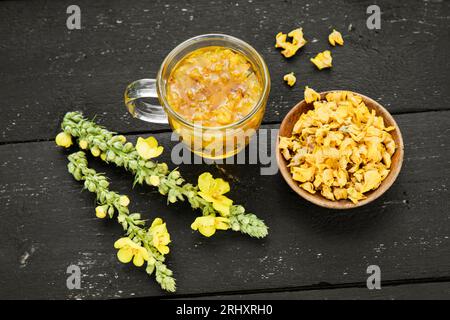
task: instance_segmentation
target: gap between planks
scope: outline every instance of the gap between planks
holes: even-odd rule
[[[323,282],[313,285],[292,287],[263,289],[242,290],[232,291],[216,292],[193,294],[183,294],[177,295],[177,294],[165,297],[155,297],[155,299],[175,299],[196,298],[224,296],[249,295],[254,294],[273,293],[296,292],[305,292],[325,290],[352,289],[362,289],[367,288],[366,283],[358,282],[337,284],[321,283]],[[383,288],[407,285],[424,284],[429,284],[448,283],[450,289],[450,276],[445,277],[431,278],[422,278],[399,280],[390,280],[382,281],[381,286]]]
[[[152,134],[159,134],[168,133],[172,132],[172,129],[168,128],[166,129],[146,130],[142,130],[122,132],[116,132],[117,134],[126,135]],[[29,143],[44,142],[51,142],[55,140],[54,138],[49,138],[47,139],[34,139],[15,141],[6,141],[0,142],[0,146],[6,145],[17,144]],[[450,111],[450,108],[446,109],[435,109],[419,111],[404,112],[400,112],[392,113],[392,115],[397,115],[418,114],[425,113],[442,112],[446,112]],[[269,125],[281,124],[282,120],[280,121],[263,121],[260,126]],[[105,129],[111,130],[109,127]]]

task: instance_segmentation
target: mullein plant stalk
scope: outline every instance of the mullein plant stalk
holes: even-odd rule
[[[97,173],[94,169],[89,168],[85,153],[80,151],[69,155],[68,170],[77,181],[84,181],[84,189],[96,194],[96,198],[97,206],[95,211],[98,218],[103,218],[107,217],[112,218],[116,217],[126,234],[126,236],[117,240],[114,245],[119,250],[117,255],[120,261],[124,263],[130,262],[133,258],[133,263],[139,267],[146,264],[146,272],[150,275],[154,272],[156,280],[164,290],[171,292],[176,291],[176,285],[175,280],[172,276],[172,271],[164,264],[165,256],[169,251],[170,236],[165,225],[161,218],[156,218],[149,229],[145,227],[145,220],[142,219],[140,213],[130,213],[128,206],[130,202],[128,197],[109,190],[109,183],[104,175]]]
[[[239,231],[252,237],[263,238],[268,234],[268,226],[254,214],[248,213],[242,205],[233,205],[231,200],[222,195],[229,191],[229,184],[221,179],[214,179],[208,172],[201,175],[197,186],[185,182],[177,168],[170,171],[166,163],[159,163],[150,159],[162,153],[162,147],[157,145],[157,141],[152,137],[145,139],[139,138],[136,147],[122,135],[118,135],[87,119],[79,112],[70,112],[65,115],[61,125],[62,131],[56,138],[56,143],[61,146],[68,147],[72,144],[72,137],[76,139],[81,149],[90,150],[93,156],[98,157],[108,163],[114,163],[117,167],[122,167],[134,175],[134,184],[146,184],[158,188],[160,194],[167,196],[168,203],[187,200],[193,209],[198,209],[202,211],[203,216],[197,218],[191,226],[194,230],[198,230],[206,236],[211,236],[217,229]]]

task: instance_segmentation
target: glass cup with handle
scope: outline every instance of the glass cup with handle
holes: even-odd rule
[[[157,123],[168,123],[192,152],[202,157],[212,159],[220,159],[232,156],[242,150],[248,143],[251,137],[260,126],[265,110],[270,90],[270,75],[266,64],[258,52],[246,42],[231,36],[223,34],[205,34],[188,39],[172,50],[163,61],[155,79],[143,79],[132,82],[125,90],[125,105],[132,116],[148,122]],[[192,52],[199,49],[213,46],[228,48],[244,56],[250,63],[261,83],[261,94],[250,111],[246,115],[235,122],[219,126],[204,126],[200,123],[188,121],[169,105],[167,97],[167,83],[172,71],[182,59]],[[156,98],[158,103],[153,102]]]

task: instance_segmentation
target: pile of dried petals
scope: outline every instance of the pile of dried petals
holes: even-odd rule
[[[293,179],[299,182],[302,188],[313,194],[319,190],[323,197],[332,200],[350,199],[354,203],[366,198],[364,193],[377,188],[390,172],[391,159],[396,149],[396,145],[390,133],[395,127],[386,127],[382,116],[377,116],[375,110],[369,110],[359,95],[344,91],[328,93],[325,100],[320,101],[320,96],[310,88],[305,91],[305,100],[314,103],[314,109],[302,114],[294,126],[291,137],[281,137],[279,144],[280,151],[288,162]]]

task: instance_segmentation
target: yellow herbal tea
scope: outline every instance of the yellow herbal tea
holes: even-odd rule
[[[172,109],[188,122],[199,124],[203,127],[219,127],[229,125],[237,122],[249,114],[260,99],[263,89],[261,78],[247,58],[242,54],[225,47],[210,46],[195,50],[180,60],[171,72],[167,82],[167,100]]]

